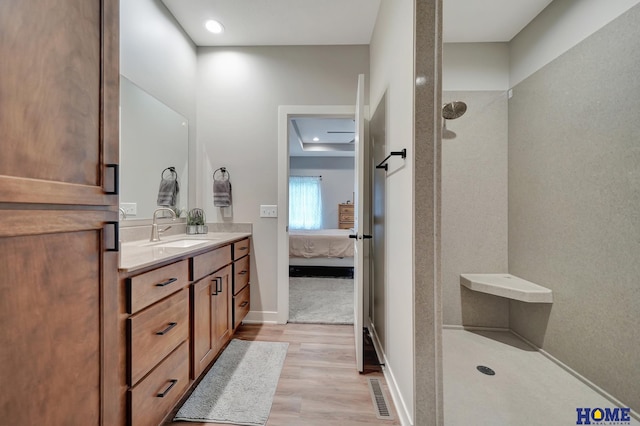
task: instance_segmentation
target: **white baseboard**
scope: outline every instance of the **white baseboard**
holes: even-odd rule
[[[382,370],[398,415],[401,425],[405,426],[409,426],[413,425],[412,415],[407,408],[394,376],[393,371],[383,350],[373,324],[373,322],[369,329],[373,344],[379,359],[384,365]]]
[[[585,384],[587,386],[618,407],[628,407],[624,403],[600,387],[560,360],[555,357],[545,350],[537,346],[513,330],[508,330],[514,335],[522,340],[551,361]],[[640,420],[640,413],[633,410],[630,411],[631,416],[637,420]]]
[[[274,311],[248,311],[247,316],[243,319],[243,323],[252,324],[278,324],[278,312]]]
[[[512,331],[508,328],[504,327],[490,327],[474,326],[452,325],[442,325],[442,329],[462,330],[475,331],[494,331],[507,332]]]

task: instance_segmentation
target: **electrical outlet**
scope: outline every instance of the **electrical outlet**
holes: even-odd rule
[[[277,211],[277,205],[261,205],[260,208],[260,217],[266,217],[275,218],[278,216]]]
[[[120,208],[122,208],[125,212],[127,216],[135,216],[137,213],[137,203],[120,203]]]

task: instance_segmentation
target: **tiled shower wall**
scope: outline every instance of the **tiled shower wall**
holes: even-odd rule
[[[508,156],[508,260],[510,273],[552,289],[555,301],[551,307],[512,301],[510,305],[510,327],[615,396],[636,411],[640,411],[640,256],[640,71],[640,6],[636,6],[514,87],[508,110],[509,143]]]

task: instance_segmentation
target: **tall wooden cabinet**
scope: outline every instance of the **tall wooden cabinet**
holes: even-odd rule
[[[0,1],[0,96],[0,325],[0,382],[6,387],[0,394],[0,417],[3,423],[17,425],[54,424],[117,425],[118,398],[117,257],[117,214],[118,112],[118,0],[113,0]]]

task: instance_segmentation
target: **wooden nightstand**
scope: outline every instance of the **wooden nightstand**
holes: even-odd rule
[[[339,229],[351,229],[354,225],[354,204],[338,204],[338,213]]]

